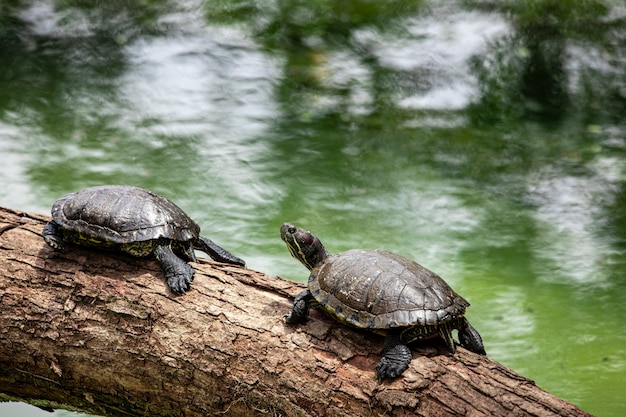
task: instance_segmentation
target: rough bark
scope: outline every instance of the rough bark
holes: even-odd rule
[[[445,346],[435,343],[416,346],[410,368],[396,381],[377,384],[373,370],[383,351],[383,338],[344,327],[316,311],[305,325],[295,327],[283,324],[282,316],[290,309],[292,296],[303,290],[303,285],[253,271],[203,260],[195,265],[196,276],[190,292],[178,297],[168,291],[160,268],[154,260],[77,248],[59,253],[46,246],[40,234],[47,217],[0,208],[0,392],[4,399],[41,400],[47,406],[69,405],[93,414],[127,416],[281,415],[286,416],[579,416],[590,415],[539,388],[531,381],[487,357],[481,357],[460,347],[454,356],[445,354]]]

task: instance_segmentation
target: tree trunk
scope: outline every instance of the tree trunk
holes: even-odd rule
[[[459,348],[454,356],[448,355],[442,343],[423,343],[415,347],[410,367],[398,380],[378,384],[373,370],[383,351],[383,337],[338,325],[320,312],[312,312],[311,319],[301,326],[284,325],[282,316],[290,310],[292,297],[304,288],[301,284],[267,276],[259,272],[203,260],[194,266],[197,272],[190,292],[177,297],[167,290],[160,267],[155,260],[73,247],[64,252],[56,252],[46,245],[40,235],[47,217],[0,208],[0,388],[1,398],[26,400],[51,407],[73,407],[93,414],[123,416],[202,416],[213,415],[328,416],[581,416],[590,415],[538,388],[534,383],[493,360]]]

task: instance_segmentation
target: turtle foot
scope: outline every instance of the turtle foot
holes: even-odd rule
[[[191,266],[174,254],[171,248],[168,244],[161,244],[154,248],[154,254],[164,269],[166,281],[171,291],[177,294],[181,294],[187,291],[189,288],[193,279],[194,270]]]
[[[379,384],[385,379],[393,379],[399,376],[407,369],[412,357],[410,349],[405,345],[399,344],[386,351],[385,355],[376,366],[376,374]]]
[[[297,314],[292,311],[292,312],[288,313],[283,316],[285,323],[290,324],[297,324],[304,323],[306,320],[306,316],[304,316]]]
[[[58,230],[58,226],[55,222],[51,221],[45,225],[42,234],[45,242],[51,247],[57,250],[64,250],[65,246],[62,236]]]
[[[191,266],[185,263],[185,268],[180,267],[173,271],[166,271],[166,276],[167,284],[171,291],[177,294],[182,294],[189,290],[189,289],[193,280],[194,269]]]
[[[295,297],[293,306],[292,311],[284,316],[285,322],[289,324],[297,324],[306,321],[308,316],[309,310],[312,304],[316,304],[315,300],[310,293],[309,290],[304,290]]]

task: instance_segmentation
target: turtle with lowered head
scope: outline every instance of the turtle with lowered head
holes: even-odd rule
[[[329,254],[319,239],[311,233],[286,222],[280,227],[280,235],[292,255],[311,271],[308,281],[308,288],[296,296],[292,311],[284,317],[288,324],[297,324],[306,320],[310,308],[321,308],[338,322],[357,328],[366,329],[385,336],[385,354],[376,367],[376,374],[379,381],[396,378],[407,368],[412,358],[411,352],[407,345],[412,342],[440,336],[453,354],[456,350],[452,330],[457,328],[460,345],[477,354],[486,355],[481,337],[464,316],[465,311],[469,304],[465,299],[452,290],[441,277],[413,261],[388,251],[356,249],[333,255]]]
[[[164,270],[167,284],[174,293],[183,293],[188,290],[193,279],[194,270],[187,262],[198,262],[194,253],[194,248],[203,251],[216,261],[245,266],[245,262],[219,246],[207,238],[200,236],[200,227],[181,209],[172,202],[164,197],[147,190],[132,186],[116,185],[104,185],[87,188],[64,196],[55,202],[52,208],[52,220],[45,225],[43,232],[44,239],[48,245],[57,250],[65,249],[67,243],[97,248],[119,250],[138,257],[154,255]]]

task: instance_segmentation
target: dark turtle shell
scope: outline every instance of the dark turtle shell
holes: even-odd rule
[[[469,304],[466,300],[454,292],[441,277],[413,261],[387,251],[379,250],[350,250],[330,257],[323,261],[312,270],[308,283],[310,292],[326,311],[340,321],[359,328],[374,329],[384,329],[414,326],[429,326],[443,324],[462,316]]]
[[[56,201],[52,208],[52,218],[61,228],[79,235],[81,242],[90,237],[95,245],[108,242],[122,245],[165,238],[175,241],[195,241],[199,236],[200,228],[186,213],[168,199],[138,187],[107,185],[88,188],[77,192],[68,194]]]

